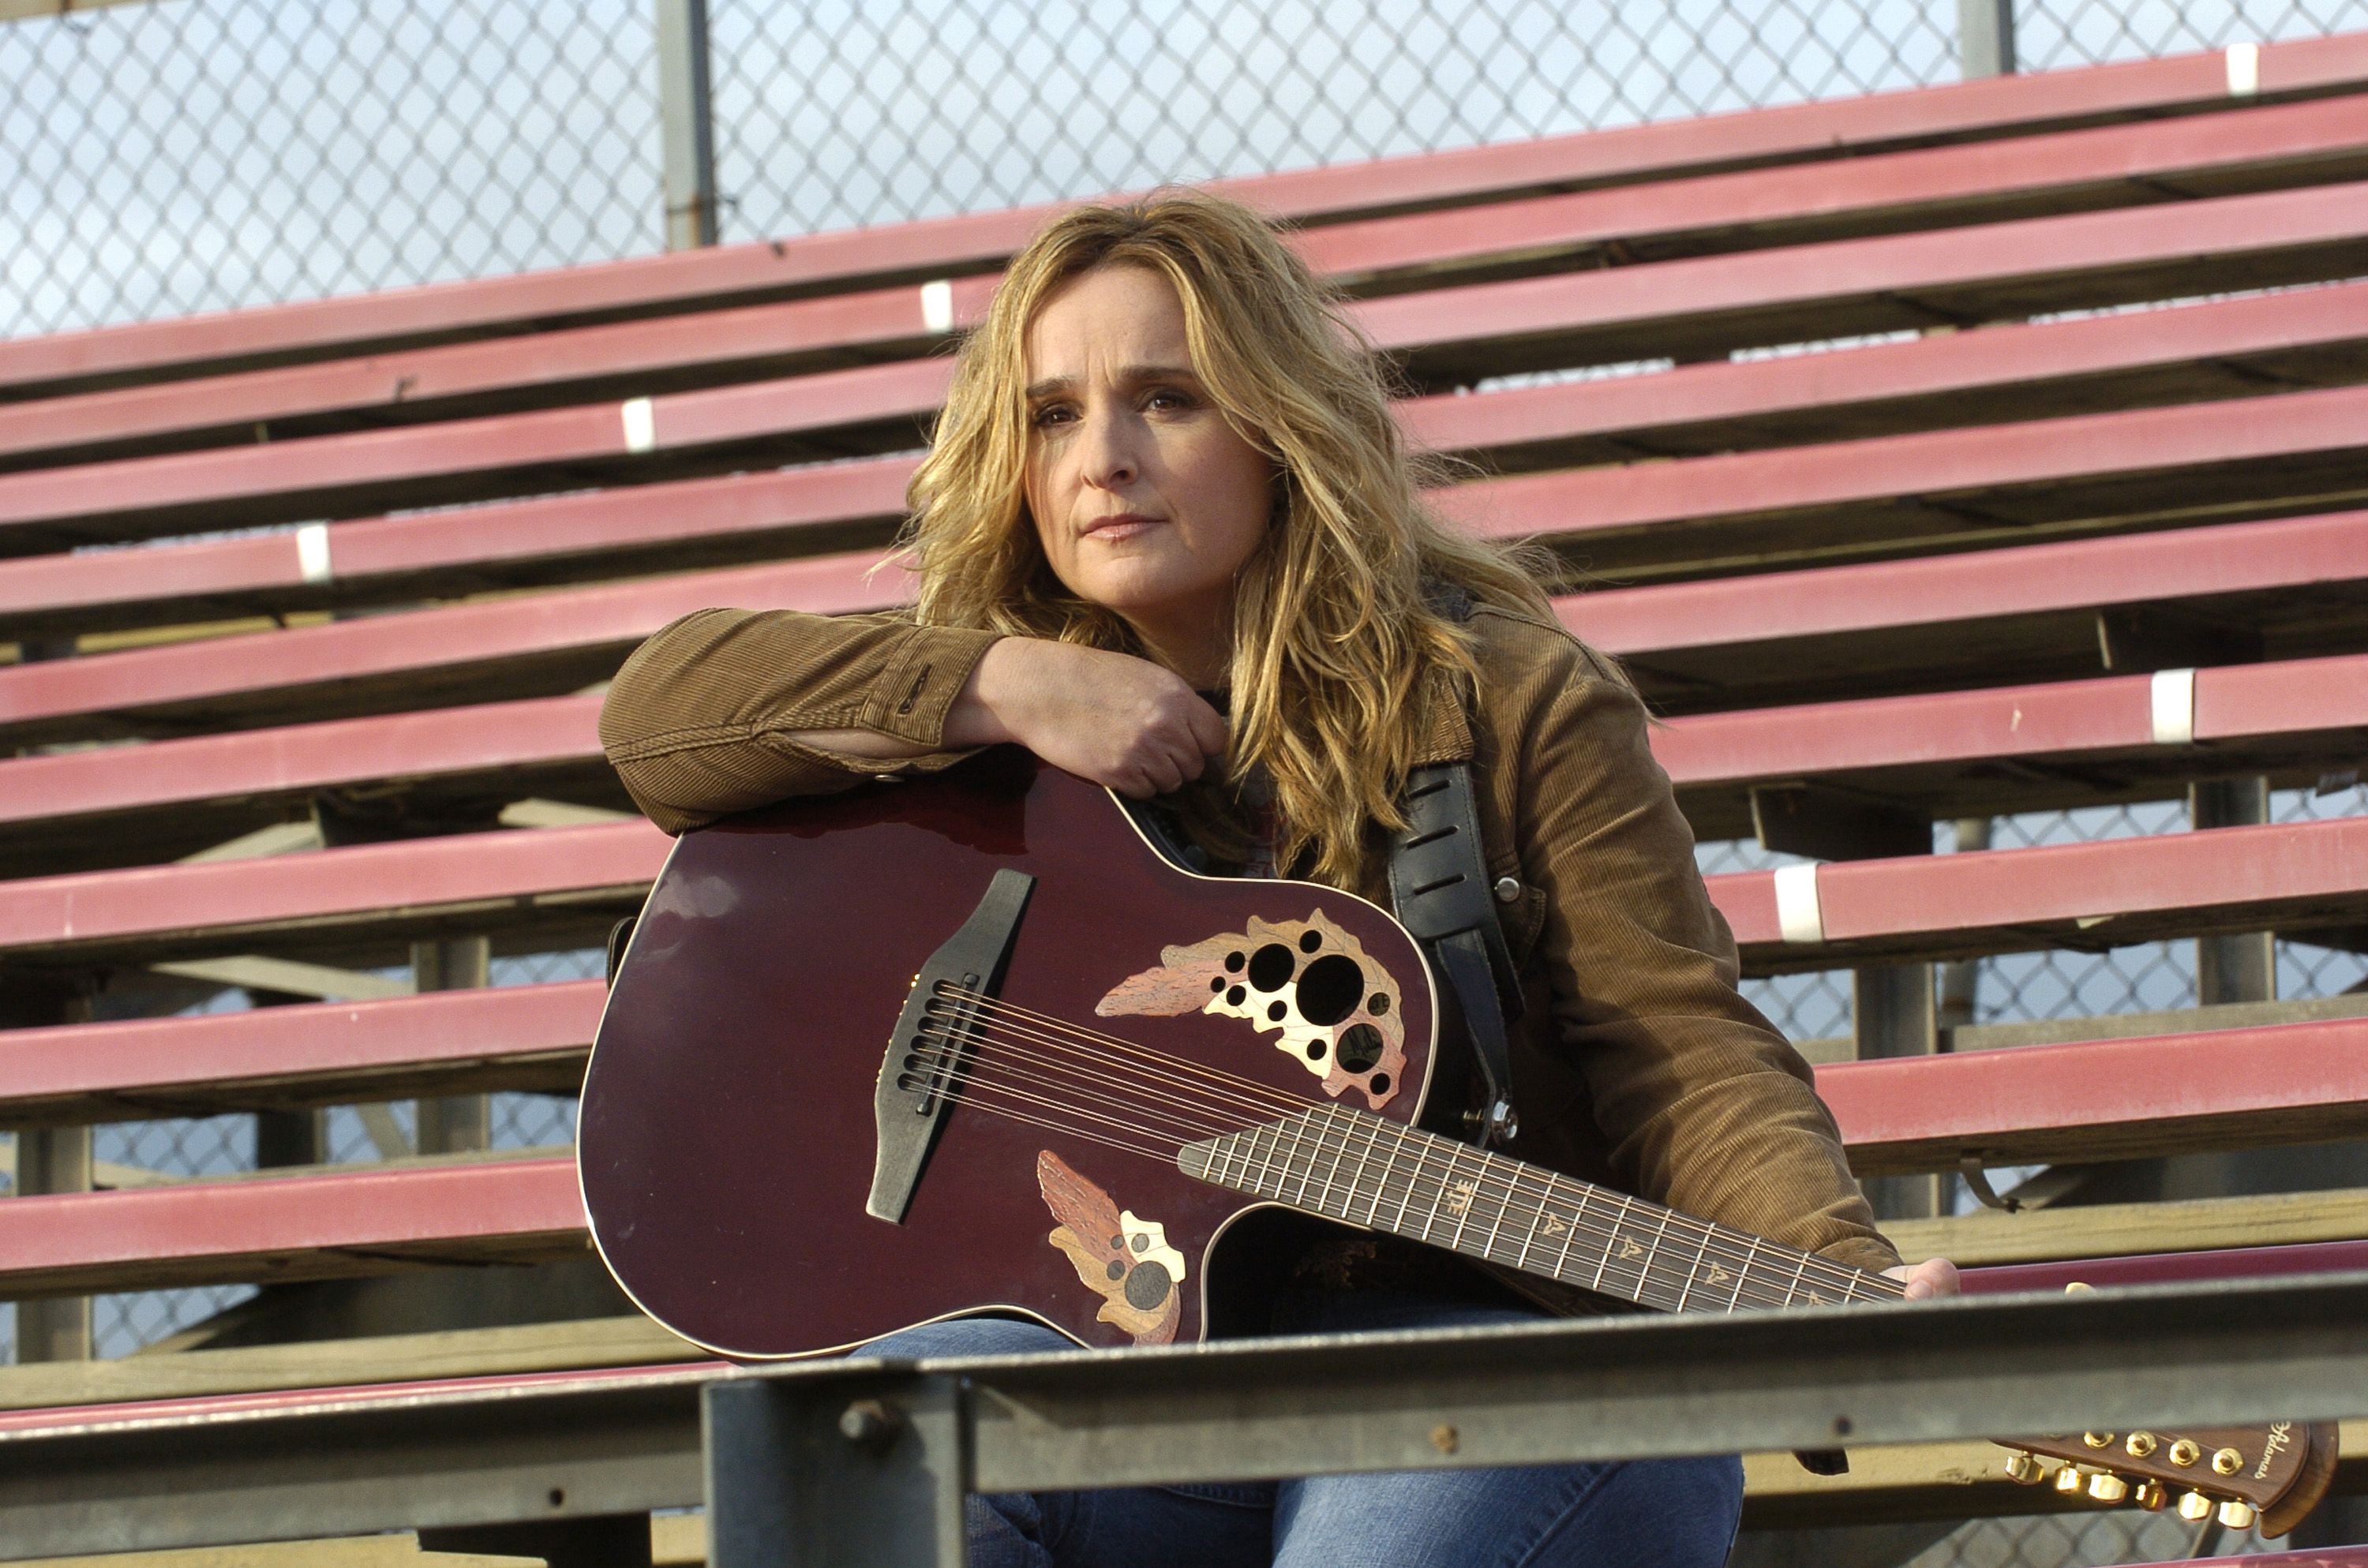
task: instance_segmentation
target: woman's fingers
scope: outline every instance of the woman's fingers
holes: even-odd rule
[[[1944,1258],[1932,1258],[1913,1266],[1899,1266],[1884,1271],[1886,1276],[1902,1281],[1906,1285],[1905,1299],[1913,1301],[1941,1296],[1952,1296],[1961,1293],[1961,1282],[1955,1265]]]

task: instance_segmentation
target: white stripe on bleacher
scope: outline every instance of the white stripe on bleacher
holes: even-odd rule
[[[2150,691],[2152,736],[2155,744],[2181,745],[2192,744],[2194,737],[2194,697],[2196,670],[2190,668],[2157,671],[2152,676]]]
[[[625,401],[620,406],[624,443],[627,450],[632,453],[647,452],[655,446],[655,416],[652,400],[646,396]]]
[[[301,581],[308,585],[329,581],[333,575],[329,533],[325,524],[315,522],[301,526],[294,534]]]
[[[1793,944],[1812,944],[1824,942],[1825,935],[1817,887],[1817,863],[1785,866],[1775,870],[1774,881],[1780,931],[1782,940]]]
[[[930,333],[942,334],[951,331],[953,324],[953,308],[951,281],[942,279],[926,283],[920,287],[920,305],[925,326]]]
[[[2259,91],[2259,44],[2250,42],[2231,44],[2226,51],[2227,90],[2231,97],[2254,97]]]

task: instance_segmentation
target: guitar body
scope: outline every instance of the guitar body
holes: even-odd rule
[[[1201,1137],[1276,1114],[1226,1109],[1248,1079],[1277,1105],[1345,1104],[1408,1125],[1419,1115],[1435,1047],[1436,998],[1418,948],[1387,913],[1355,896],[1305,882],[1196,877],[1162,858],[1106,792],[1005,746],[928,780],[871,785],[742,815],[683,836],[658,879],[618,972],[586,1073],[579,1131],[580,1178],[593,1240],[635,1303],[684,1338],[737,1358],[785,1358],[839,1350],[916,1323],[996,1309],[1030,1314],[1090,1346],[1193,1341],[1206,1333],[1210,1262],[1221,1232],[1257,1201],[1189,1176],[1140,1130],[1190,1114]],[[916,977],[964,924],[1004,870],[1034,879],[992,992],[998,1017],[1019,1021],[1008,1068],[990,1040],[947,1096],[900,1219],[868,1213],[883,1129],[904,1125],[875,1105],[882,1076],[916,1064],[898,1025]],[[1210,1096],[1178,1096],[1177,1076],[1206,1075]]]

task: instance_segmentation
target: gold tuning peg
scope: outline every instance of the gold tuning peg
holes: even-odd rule
[[[2078,1495],[2085,1489],[2086,1478],[2077,1466],[2066,1462],[2055,1472],[2053,1484],[2057,1492],[2071,1495]]]
[[[2167,1506],[2169,1499],[2168,1491],[2158,1480],[2147,1480],[2140,1483],[2132,1494],[2132,1501],[2136,1506],[2150,1512],[2159,1511]]]
[[[2083,1434],[2083,1443],[2090,1449],[2102,1449],[2111,1446],[2114,1439],[2114,1434],[2088,1431]]]
[[[2088,1484],[2089,1496],[2098,1501],[2110,1504],[2121,1502],[2128,1494],[2128,1485],[2120,1476],[2108,1472],[2100,1472],[2090,1476]]]
[[[2191,1491],[2181,1494],[2178,1503],[2177,1511],[2181,1518],[2193,1522],[2201,1522],[2212,1515],[2214,1508],[2213,1501],[2201,1492]]]
[[[2218,1521],[2229,1529],[2244,1530],[2251,1528],[2256,1519],[2256,1510],[2245,1502],[2238,1500],[2229,1500],[2219,1504],[2217,1511]]]
[[[2096,1288],[2089,1283],[2078,1281],[2067,1282],[2065,1288],[2066,1293],[2081,1293],[2093,1291]]]
[[[2237,1473],[2243,1466],[2243,1457],[2237,1449],[2225,1447],[2215,1450],[2212,1460],[2212,1467],[2216,1473],[2226,1476]]]
[[[2011,1454],[2004,1462],[2004,1471],[2009,1479],[2021,1484],[2037,1484],[2044,1479],[2044,1468],[2032,1454],[2018,1451]]]

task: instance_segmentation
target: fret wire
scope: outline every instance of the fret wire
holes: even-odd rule
[[[1611,1260],[1613,1245],[1619,1236],[1619,1226],[1627,1212],[1629,1203],[1627,1199],[1622,1197],[1621,1213],[1610,1222],[1609,1235],[1602,1258],[1600,1262],[1590,1289],[1600,1290]]]
[[[1495,1247],[1504,1221],[1511,1206],[1511,1188],[1508,1183],[1508,1194],[1497,1200],[1497,1216],[1482,1246],[1481,1256],[1495,1262]],[[1489,1156],[1484,1152],[1480,1156],[1485,1175]]]
[[[1743,1265],[1737,1269],[1736,1289],[1725,1310],[1731,1314],[1736,1311],[1739,1303],[1741,1294],[1761,1244],[1759,1237],[1754,1236]]]
[[[1571,1247],[1585,1219],[1588,1195],[1583,1187],[1579,1192],[1577,1210],[1564,1236],[1561,1253],[1556,1261],[1553,1277],[1559,1280],[1565,1278],[1564,1271],[1567,1264]]]
[[[1699,1280],[1713,1233],[1706,1229],[1698,1246],[1696,1262],[1688,1272],[1674,1310],[1682,1312],[1693,1287]]]
[[[1796,1262],[1793,1278],[1788,1288],[1782,1304],[1788,1307],[1793,1304],[1802,1282],[1802,1278],[1806,1267],[1807,1256],[1804,1252]]]
[[[1671,1211],[1665,1209],[1652,1242],[1639,1270],[1639,1285],[1640,1294],[1656,1260],[1659,1247],[1665,1236]]]
[[[1458,1214],[1455,1233],[1447,1244],[1452,1250],[1461,1251],[1463,1236],[1469,1224],[1473,1199],[1476,1196],[1477,1181],[1469,1184],[1469,1189],[1461,1193],[1464,1199],[1462,1209]],[[1458,1144],[1449,1155],[1449,1175],[1459,1178],[1459,1187],[1463,1187],[1460,1177],[1460,1163],[1463,1145]],[[1446,1197],[1442,1187],[1442,1202]]]
[[[1403,1234],[1406,1212],[1414,1195],[1416,1176],[1421,1174],[1423,1161],[1418,1153],[1414,1170],[1407,1177],[1406,1190],[1402,1196],[1398,1211],[1392,1228]],[[1404,1129],[1399,1129],[1396,1139],[1400,1147],[1417,1146],[1413,1139],[1407,1136]],[[1429,1233],[1426,1226],[1426,1240]]]
[[[1389,1181],[1394,1174],[1397,1147],[1394,1142],[1387,1155],[1369,1211],[1367,1225],[1376,1224],[1380,1203],[1385,1196]],[[1376,1131],[1373,1135],[1375,1144],[1379,1144],[1379,1135]]]
[[[1340,1218],[1345,1221],[1349,1220],[1353,1212],[1354,1200],[1360,1186],[1369,1170],[1372,1146],[1369,1139],[1364,1148],[1359,1152],[1357,1168],[1350,1177],[1348,1192],[1341,1207]],[[1358,1130],[1352,1122],[1349,1133],[1353,1137]]]
[[[1517,1268],[1526,1268],[1530,1251],[1534,1244],[1539,1228],[1546,1217],[1547,1210],[1542,1202],[1532,1212],[1530,1229],[1513,1266]]]
[[[1266,1148],[1262,1157],[1258,1189],[1261,1194],[1279,1198],[1281,1194],[1280,1183],[1275,1185],[1270,1191],[1268,1185],[1271,1178],[1274,1157],[1279,1151],[1281,1140],[1280,1123],[1269,1122],[1259,1131],[1266,1141]]]
[[[1340,1166],[1346,1156],[1347,1149],[1345,1141],[1337,1141],[1331,1167],[1326,1177],[1322,1194],[1316,1200],[1319,1210],[1323,1210],[1329,1202],[1334,1184],[1339,1173]]]
[[[1312,1164],[1305,1159],[1304,1135],[1306,1129],[1305,1118],[1302,1117],[1291,1119],[1292,1152],[1286,1160],[1285,1180],[1286,1184],[1292,1166],[1297,1165],[1301,1182],[1299,1204],[1305,1206],[1309,1186],[1313,1176]]]

